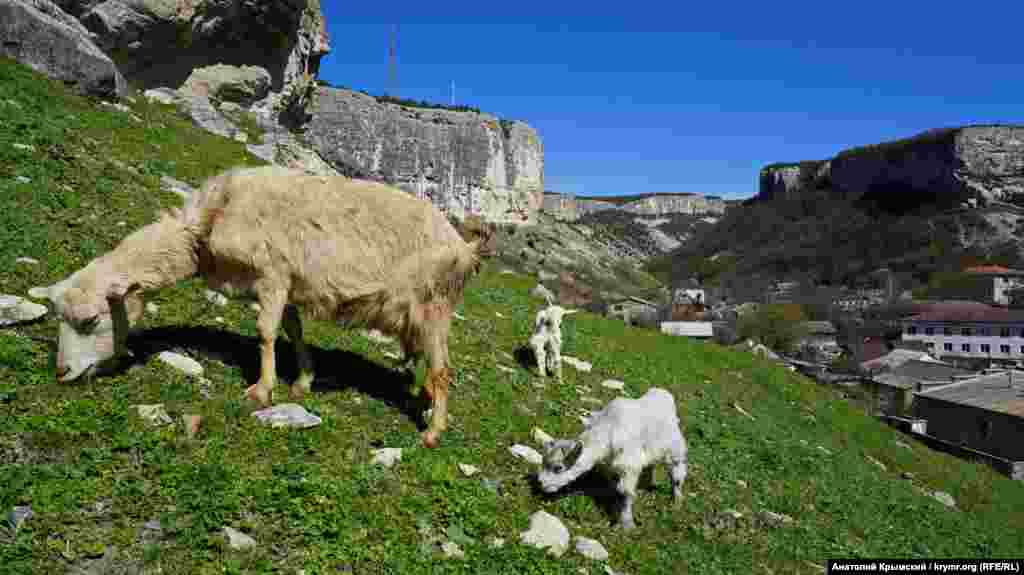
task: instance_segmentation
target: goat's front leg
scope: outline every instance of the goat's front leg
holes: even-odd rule
[[[678,501],[682,498],[682,492],[681,487],[687,475],[688,464],[687,463],[687,453],[685,448],[672,454],[669,460],[670,469],[670,473],[672,480],[674,498]]]
[[[546,377],[547,375],[546,369],[547,365],[546,353],[545,349],[546,345],[546,341],[541,337],[533,336],[530,341],[531,347],[534,353],[535,359],[537,363],[538,372],[540,377]]]
[[[548,344],[550,348],[548,356],[549,365],[549,369],[554,375],[558,382],[563,382],[562,373],[561,346],[561,337],[553,337],[549,340]]]
[[[313,363],[307,347],[304,342],[301,318],[296,306],[289,304],[284,307],[283,326],[285,331],[292,342],[296,353],[299,372],[297,379],[291,384],[289,397],[294,400],[300,400],[310,391],[314,377]]]
[[[261,372],[259,381],[246,390],[245,397],[255,401],[260,407],[269,407],[272,401],[273,390],[276,380],[276,372],[274,350],[274,346],[286,301],[285,292],[269,291],[259,291],[259,300],[261,309],[258,321],[258,329],[261,339]]]
[[[639,478],[639,474],[638,470],[632,469],[623,470],[623,474],[619,480],[617,488],[623,499],[620,515],[620,526],[624,529],[629,530],[635,527],[632,511],[633,501],[637,493],[637,486]]]

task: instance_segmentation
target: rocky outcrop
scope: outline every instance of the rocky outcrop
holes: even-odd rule
[[[272,90],[280,91],[307,73],[317,75],[320,57],[330,51],[319,0],[255,1],[249,0],[58,0],[62,9],[78,18],[95,35],[100,48],[110,54],[128,80],[145,89],[156,87],[181,87],[194,69],[220,64],[239,67],[253,65],[265,68],[270,75]]]
[[[652,216],[662,216],[672,214],[722,214],[725,210],[725,203],[720,197],[695,194],[658,194],[626,202],[619,208],[625,211],[636,214]]]
[[[576,205],[577,215],[579,218],[588,214],[611,209],[615,209],[619,207],[618,205],[612,202],[597,200],[576,198]]]
[[[766,167],[761,173],[759,199],[797,199],[825,191],[847,200],[883,198],[901,195],[926,201],[933,200],[954,205],[970,200],[1001,201],[1024,192],[1024,126],[969,126],[958,128],[928,131],[911,138],[843,151],[829,161],[802,162],[798,165],[778,165]]]
[[[101,96],[118,96],[127,93],[127,84],[112,61],[92,41],[89,31],[50,0],[0,0],[0,56],[8,57],[25,64],[37,71],[50,77],[77,86],[81,92]]]
[[[458,218],[475,212],[489,221],[519,223],[530,221],[543,200],[543,147],[534,129],[524,123],[501,120],[487,114],[400,106],[392,103],[383,103],[365,94],[343,89],[319,87],[309,110],[311,117],[304,127],[304,138],[335,168],[346,175],[388,182],[420,197],[428,198],[437,206]]]

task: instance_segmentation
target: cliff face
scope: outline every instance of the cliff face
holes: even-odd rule
[[[848,150],[825,162],[802,162],[798,165],[770,166],[761,171],[759,199],[794,199],[825,190],[849,200],[857,200],[867,196],[904,195],[922,198],[932,198],[945,203],[957,203],[971,199],[1002,201],[1015,194],[1024,193],[1024,126],[972,126],[952,129],[930,131],[907,139]]]
[[[235,66],[255,65],[264,68],[270,73],[272,90],[280,91],[307,72],[317,74],[320,58],[330,50],[319,0],[285,0],[281,1],[227,0],[56,0],[63,10],[77,17],[96,37],[97,44],[114,59],[120,70],[129,81],[144,89],[156,87],[179,88],[194,69],[220,64]]]
[[[705,213],[722,214],[725,210],[725,203],[721,198],[694,194],[660,194],[628,202],[620,208],[626,211],[636,214],[655,216],[660,216],[672,214],[701,214]]]
[[[543,146],[534,129],[524,123],[500,121],[491,115],[435,109],[409,108],[389,103],[380,103],[370,96],[348,90],[320,87],[310,109],[311,118],[305,127],[305,139],[333,166],[346,175],[388,182],[418,196],[427,198],[456,217],[476,213],[491,221],[518,223],[531,221],[543,198]]]

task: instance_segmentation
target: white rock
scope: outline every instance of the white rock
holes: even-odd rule
[[[147,302],[145,306],[146,312],[150,314],[157,314],[159,311],[159,306],[152,302]]]
[[[542,549],[548,549],[548,553],[559,558],[568,548],[570,540],[570,532],[560,520],[544,511],[537,511],[531,516],[529,529],[520,534],[520,542]]]
[[[40,263],[39,261],[33,258],[29,257],[18,257],[15,261],[16,263],[23,264],[32,265],[36,265]]]
[[[220,293],[212,290],[207,289],[205,292],[205,296],[208,301],[218,306],[225,306],[228,302],[227,297]]]
[[[389,344],[395,342],[394,338],[383,334],[383,333],[376,329],[372,329],[370,330],[363,330],[362,335],[373,342],[381,344]]]
[[[575,550],[583,556],[596,561],[604,561],[608,559],[609,555],[605,547],[599,542],[593,539],[580,536],[575,536]]]
[[[172,419],[166,411],[163,404],[149,404],[147,405],[136,405],[130,406],[138,412],[139,416],[151,424],[159,426],[173,423]]]
[[[930,494],[933,498],[937,500],[944,505],[950,508],[956,508],[956,503],[954,498],[948,493],[940,491],[935,491]]]
[[[496,311],[495,314],[496,317],[501,318],[505,318],[505,316],[499,312]]]
[[[321,418],[308,412],[303,406],[293,403],[284,403],[260,410],[252,412],[252,416],[274,428],[287,427],[300,429],[318,426],[323,422]]]
[[[505,542],[504,538],[493,537],[489,545],[493,548],[500,548],[504,546]]]
[[[508,449],[515,456],[535,465],[541,465],[543,462],[543,457],[534,449],[525,445],[515,444]]]
[[[189,199],[194,191],[193,187],[187,183],[168,176],[162,176],[160,180],[160,185],[163,190],[172,192],[186,200]]]
[[[391,468],[393,465],[401,460],[402,452],[402,448],[383,448],[372,450],[373,458],[371,463],[381,465],[387,468]]]
[[[497,369],[504,372],[513,374],[516,373],[516,370],[499,364],[500,365],[496,365]]]
[[[571,356],[563,355],[562,354],[561,358],[563,362],[568,364],[575,368],[578,371],[586,373],[591,371],[592,367],[591,363],[583,361]]]
[[[762,510],[759,515],[763,521],[773,524],[777,526],[782,525],[786,525],[794,523],[794,519],[786,514],[778,513],[768,510]]]
[[[30,145],[19,143],[15,143],[11,145],[17,149],[23,151],[34,152],[35,148]]]
[[[143,94],[147,99],[159,102],[163,104],[173,104],[177,99],[174,91],[164,88],[158,88],[156,89],[152,89],[146,90]]]
[[[602,382],[600,385],[608,389],[615,390],[623,390],[625,386],[625,383],[619,380],[610,379]]]
[[[14,178],[16,182],[22,184],[26,184],[31,182],[31,179],[23,176],[17,176]]]
[[[479,472],[479,468],[469,464],[458,463],[457,465],[460,471],[467,477],[471,477]]]
[[[118,221],[116,224],[117,226],[122,227],[126,226],[128,224],[124,221]]]
[[[226,526],[222,529],[227,543],[230,548],[236,550],[243,550],[255,546],[256,542],[253,538],[231,527]]]
[[[0,326],[12,325],[18,323],[31,321],[44,317],[49,310],[46,306],[29,301],[19,296],[9,295],[0,295]]]
[[[446,541],[440,546],[446,558],[462,559],[465,557],[464,553],[458,545],[451,541]]]
[[[456,319],[464,321],[465,319],[465,317],[460,314],[456,312],[453,312],[453,317]]]
[[[738,486],[745,489],[749,487],[746,481],[742,480],[737,480],[736,482]]]
[[[199,376],[203,374],[204,370],[201,364],[193,359],[178,353],[165,351],[158,354],[158,359],[163,362],[180,371],[192,376]]]
[[[221,324],[225,323],[225,319],[223,317],[219,316],[218,316],[214,318],[214,321]]]
[[[544,445],[550,442],[554,441],[554,438],[548,434],[538,427],[534,427],[532,430],[532,436],[535,442],[539,443],[540,445]]]

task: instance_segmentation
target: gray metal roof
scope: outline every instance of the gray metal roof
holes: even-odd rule
[[[988,375],[962,381],[920,392],[915,395],[925,398],[933,399],[1024,417],[1024,371],[1011,371],[998,374]]]

